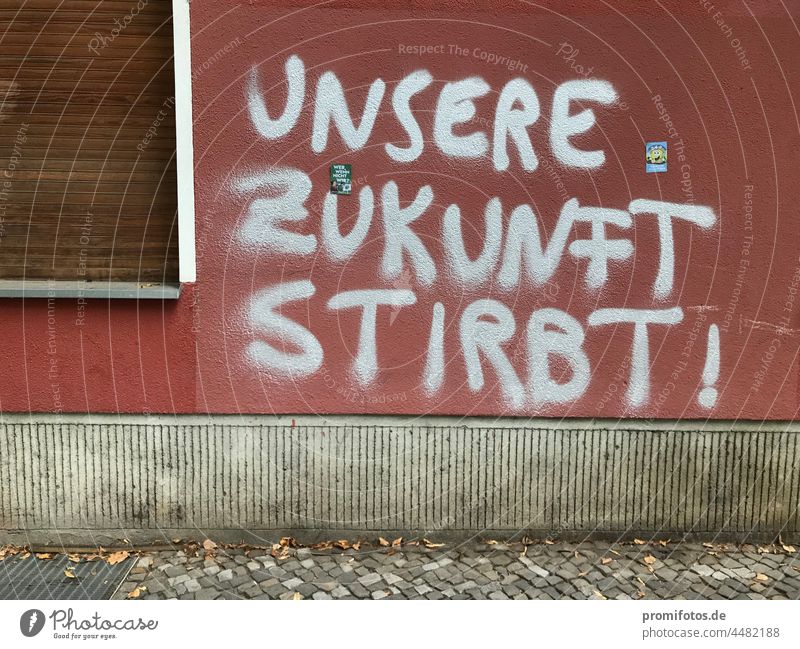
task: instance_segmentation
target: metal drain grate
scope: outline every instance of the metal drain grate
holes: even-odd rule
[[[92,600],[109,599],[132,567],[133,559],[129,558],[113,566],[103,561],[72,563],[66,556],[60,555],[50,560],[40,560],[32,556],[23,560],[19,554],[0,562],[0,600]],[[66,568],[70,568],[76,578],[70,578],[65,575]]]

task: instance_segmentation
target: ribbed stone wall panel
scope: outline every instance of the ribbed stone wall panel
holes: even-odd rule
[[[268,535],[270,531],[412,531],[462,534],[486,531],[592,535],[692,534],[730,538],[799,536],[798,503],[800,496],[800,431],[795,424],[610,422],[428,419],[416,421],[352,418],[123,417],[6,417],[0,423],[0,527],[4,536],[25,534],[30,540],[55,538],[61,533],[80,537],[157,538],[176,530],[199,536],[214,530]]]

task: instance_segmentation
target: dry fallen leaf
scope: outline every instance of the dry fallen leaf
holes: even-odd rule
[[[601,560],[601,564],[603,565],[607,565],[611,563],[613,560],[612,558],[608,557],[603,557]]]
[[[545,539],[545,544],[548,545],[554,545],[555,543],[555,541],[549,539]]]
[[[12,557],[15,555],[20,553],[22,551],[18,548],[16,548],[12,545],[5,545],[2,547],[0,547],[0,561],[4,561],[6,557]]]
[[[36,553],[35,555],[37,559],[44,560],[49,560],[53,558],[53,555],[50,553]]]
[[[646,555],[643,559],[644,562],[648,565],[652,565],[657,561],[656,558],[651,555]]]
[[[80,555],[72,553],[74,554],[68,554],[68,560],[75,563],[80,563],[81,559]]]
[[[704,545],[702,546],[708,548],[712,548],[715,546],[711,543],[706,542],[706,543],[701,544]]]
[[[755,577],[756,580],[759,581],[764,582],[769,581],[769,577],[766,575],[762,573],[757,573]]]
[[[498,542],[495,540],[487,540],[485,543],[488,545],[497,545]]]
[[[288,558],[289,554],[288,548],[282,546],[276,543],[272,545],[271,551],[271,555],[278,560],[282,560]]]
[[[426,548],[431,549],[442,547],[446,544],[442,543],[435,543],[425,538],[423,538],[423,544],[424,544]]]
[[[212,551],[217,548],[217,544],[211,540],[210,539],[206,539],[202,544],[203,548],[207,551]]]
[[[107,561],[108,564],[113,566],[127,559],[130,555],[128,551],[119,551],[112,554],[108,556]]]
[[[641,599],[641,598],[645,597],[645,593],[641,590],[639,590],[636,592],[636,596]]]
[[[140,597],[141,593],[141,589],[142,588],[138,587],[133,590],[129,592],[127,597],[130,599],[134,599]]]
[[[349,541],[345,539],[341,539],[336,541],[333,545],[338,548],[342,550],[346,550],[350,548],[351,547]]]
[[[292,599],[295,600],[302,600],[303,598],[302,594],[298,592],[295,592],[293,595]]]
[[[379,537],[378,540],[380,546],[387,547],[390,545],[389,541],[382,537]]]
[[[394,548],[400,547],[402,543],[402,537],[400,537],[393,540],[391,545]]]
[[[662,540],[658,541],[659,545],[660,545],[665,548],[670,541],[669,539],[665,540]]]
[[[783,544],[782,547],[785,552],[790,553],[794,553],[796,552],[796,548],[794,546],[790,545]]]
[[[77,578],[73,572],[71,567],[68,568],[64,570],[64,575],[68,578],[73,579]]]
[[[603,600],[607,600],[607,597],[603,595],[600,591],[595,589],[593,592],[594,594],[595,595],[599,597]]]
[[[646,541],[639,539],[634,539],[633,542],[634,544],[639,545],[645,545],[646,543]]]

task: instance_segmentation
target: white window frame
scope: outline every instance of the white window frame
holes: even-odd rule
[[[179,280],[182,284],[196,282],[195,212],[193,138],[190,4],[190,0],[172,0],[173,20],[175,91],[176,155],[178,203],[178,234]]]

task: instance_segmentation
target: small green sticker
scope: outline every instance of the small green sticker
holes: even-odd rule
[[[348,164],[334,164],[330,166],[330,193],[342,195],[350,195],[352,190],[352,165]]]

